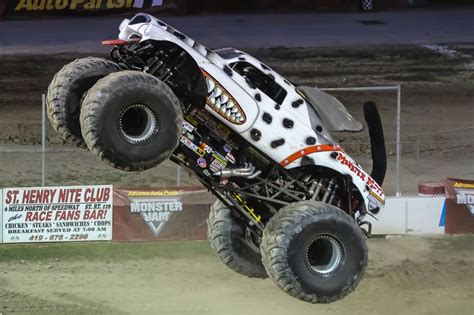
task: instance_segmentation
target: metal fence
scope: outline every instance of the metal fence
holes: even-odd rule
[[[43,100],[41,139],[41,146],[15,145],[0,145],[0,187],[23,186],[40,186],[90,184],[112,184],[124,187],[142,186],[159,187],[182,185],[196,185],[200,182],[172,163],[168,161],[155,168],[142,172],[132,173],[116,170],[99,161],[88,150],[63,146],[47,146],[47,124]],[[396,92],[396,98],[384,106],[396,106],[394,117],[387,117],[393,123],[387,131],[386,144],[388,155],[388,168],[384,189],[387,195],[416,194],[418,182],[431,180],[438,181],[446,177],[472,177],[474,173],[473,161],[474,153],[474,126],[429,132],[408,134],[402,140],[401,119],[401,86],[371,88],[365,87],[324,89],[328,91],[356,91],[360,92],[381,91]],[[350,136],[339,139],[335,136],[345,150],[367,170],[371,170],[370,145],[367,134],[363,134],[353,142]],[[355,116],[362,117],[355,109]],[[464,134],[458,137],[452,135]],[[433,135],[439,136],[434,140]]]

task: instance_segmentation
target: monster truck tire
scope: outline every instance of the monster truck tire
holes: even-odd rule
[[[49,86],[46,99],[47,113],[53,127],[61,136],[66,142],[74,144],[76,146],[85,148],[86,146],[81,133],[79,118],[80,114],[81,101],[85,93],[100,79],[111,73],[119,71],[120,67],[115,63],[106,59],[91,57],[78,59],[66,65],[58,72],[57,72]]]
[[[227,267],[240,274],[253,278],[267,278],[266,272],[261,260],[261,256],[257,248],[253,250],[246,240],[244,229],[232,215],[231,211],[220,201],[216,201],[211,207],[208,219],[208,237],[211,247],[216,254],[220,261],[224,263]]]
[[[304,201],[291,204],[283,208],[271,218],[263,233],[261,248],[263,263],[270,278],[285,292],[294,297],[312,303],[328,303],[341,299],[355,289],[364,274],[367,263],[368,250],[365,241],[365,237],[353,218],[337,207],[317,202]]]
[[[136,71],[121,71],[110,75],[98,81],[87,93],[83,101],[80,118],[82,133],[88,148],[105,162],[118,169],[129,171],[139,171],[153,167],[169,158],[178,144],[183,121],[182,113],[179,101],[171,89],[163,82],[151,75]]]

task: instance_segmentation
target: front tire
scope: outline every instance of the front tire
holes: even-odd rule
[[[364,274],[367,264],[368,251],[365,241],[365,237],[353,218],[337,207],[318,202],[311,202],[303,201],[286,206],[271,218],[263,234],[261,249],[263,262],[268,274],[281,289],[295,298],[312,303],[328,303],[341,299],[354,290]]]
[[[118,169],[129,171],[141,171],[155,166],[169,158],[178,144],[183,122],[182,112],[179,101],[173,92],[165,83],[153,76],[142,72],[132,71],[122,71],[110,75],[98,81],[88,92],[83,100],[80,119],[83,136],[90,151],[94,153],[103,161]]]

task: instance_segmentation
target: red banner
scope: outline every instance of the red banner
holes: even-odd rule
[[[474,180],[452,179],[445,179],[445,185],[447,197],[446,202],[446,222],[445,233],[450,234],[459,234],[474,233]]]
[[[201,240],[207,238],[207,226],[206,222],[210,207],[214,200],[213,196],[202,187],[196,187],[184,188],[177,187],[173,188],[153,189],[114,189],[113,241],[142,241],[165,240]]]

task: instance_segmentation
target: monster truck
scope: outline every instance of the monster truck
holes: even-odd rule
[[[170,159],[193,173],[218,198],[209,211],[208,233],[211,246],[221,261],[232,270],[249,277],[262,278],[270,277],[281,289],[295,298],[314,303],[328,303],[342,298],[355,289],[366,269],[368,252],[365,238],[372,232],[367,216],[376,217],[384,204],[384,194],[381,188],[386,169],[386,158],[382,127],[376,105],[368,101],[363,106],[371,142],[373,167],[371,176],[338,145],[330,133],[344,131],[357,132],[364,128],[336,98],[316,88],[296,86],[250,55],[233,48],[210,50],[167,24],[147,14],[140,14],[125,20],[120,25],[119,39],[103,42],[112,46],[111,59],[87,58],[74,61],[58,72],[49,87],[47,98],[48,114],[54,128],[68,141],[86,147],[103,161],[118,169],[129,171],[142,171]]]

